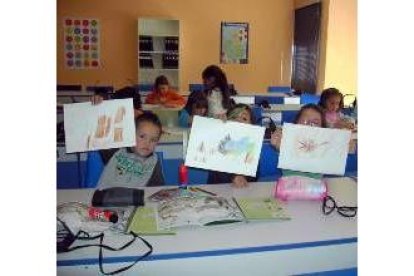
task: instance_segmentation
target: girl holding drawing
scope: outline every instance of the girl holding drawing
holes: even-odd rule
[[[353,129],[354,127],[354,120],[351,118],[344,115],[341,111],[344,106],[344,101],[342,93],[338,89],[334,88],[329,88],[324,90],[323,89],[320,99],[319,104],[325,112],[325,117],[327,124],[328,128]]]
[[[165,107],[177,107],[185,105],[185,98],[177,93],[176,91],[172,90],[166,76],[162,75],[156,78],[154,85],[154,91],[147,96],[145,103],[150,104],[159,104]]]
[[[205,92],[207,97],[208,103],[208,116],[214,118],[225,119],[227,110],[231,107],[232,104],[230,96],[229,88],[226,75],[221,68],[215,65],[211,65],[206,67],[202,73],[203,83],[206,88]]]
[[[216,171],[210,171],[208,177],[207,184],[231,183],[232,187],[240,188],[247,187],[249,182],[255,182],[258,178],[248,176],[232,174]],[[242,123],[250,124],[254,121],[252,112],[251,108],[247,105],[243,104],[238,104],[228,110],[226,116],[228,120],[230,120]]]
[[[154,114],[150,112],[146,112],[135,119],[136,135],[136,145],[132,148],[121,148],[115,152],[104,169],[98,183],[98,188],[121,187],[136,188],[146,186],[159,186],[165,183],[162,172],[160,161],[154,151],[161,135],[162,127],[159,118]]]
[[[319,127],[326,128],[326,122],[323,111],[320,107],[314,104],[307,104],[302,107],[298,113],[295,118],[294,123],[295,124],[307,125],[313,127]],[[271,134],[271,143],[275,148],[279,150],[280,148],[282,136],[282,129],[278,128],[276,131]],[[305,173],[288,170],[282,170],[284,176],[297,175],[301,175],[319,179],[322,178],[322,175],[317,173]]]

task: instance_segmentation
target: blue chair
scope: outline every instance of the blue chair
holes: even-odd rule
[[[95,92],[95,94],[97,90],[100,90],[101,92],[105,91],[105,93],[113,93],[114,91],[114,87],[112,86],[87,86],[86,89],[89,92]]]
[[[300,103],[301,105],[308,104],[318,104],[320,99],[320,95],[305,93],[300,96]]]
[[[269,86],[267,90],[267,92],[271,93],[275,93],[275,92],[279,93],[283,93],[290,94],[291,92],[291,87],[287,86]]]
[[[86,174],[84,183],[83,188],[95,188],[98,182],[104,168],[104,164],[101,156],[99,152],[100,151],[91,151],[87,153],[86,170]]]
[[[282,124],[285,123],[293,123],[296,116],[299,111],[287,110],[283,111],[282,112]]]
[[[135,89],[138,89],[139,92],[149,92],[153,90],[153,84],[139,84],[134,86]]]
[[[270,104],[284,104],[284,97],[272,96],[256,96],[255,99],[255,104],[259,104],[263,101],[267,101]]]
[[[281,175],[281,170],[277,168],[279,156],[279,154],[270,143],[263,143],[259,161],[258,168],[258,181],[274,181],[278,179]]]
[[[194,91],[198,91],[199,92],[204,91],[204,84],[189,84],[189,91],[194,92]]]
[[[189,184],[207,184],[208,176],[209,171],[207,170],[195,168],[188,168],[188,172]]]

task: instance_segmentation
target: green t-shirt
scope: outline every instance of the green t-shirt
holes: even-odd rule
[[[322,179],[323,177],[323,175],[319,173],[315,173],[303,172],[291,170],[283,169],[282,171],[282,175],[286,177],[287,176],[302,176],[317,179]]]

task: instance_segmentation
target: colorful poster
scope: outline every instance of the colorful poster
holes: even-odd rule
[[[89,69],[98,68],[100,65],[100,31],[99,20],[93,19],[65,18],[63,23],[64,33],[64,54],[65,66],[70,69]]]
[[[282,136],[278,166],[280,168],[294,170],[305,172],[344,175],[349,144],[351,136],[351,131],[345,130],[321,128],[287,123],[283,124]]]
[[[132,99],[123,99],[119,100],[112,100],[104,101],[98,105],[94,105],[90,102],[70,104],[64,104],[64,123],[66,151],[67,153],[88,151],[102,149],[128,147],[135,146],[136,141],[135,136],[135,129],[133,105]]]
[[[221,22],[221,49],[220,62],[224,64],[231,64],[229,63],[238,64],[248,64],[248,29],[249,23],[237,23]]]
[[[186,166],[224,172],[253,176],[255,176],[260,155],[265,128],[258,126],[235,122],[224,122],[221,120],[196,116],[193,121],[189,139],[185,161]]]

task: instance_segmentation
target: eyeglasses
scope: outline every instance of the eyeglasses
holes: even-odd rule
[[[337,205],[334,199],[330,196],[326,196],[323,201],[322,208],[322,210],[325,215],[329,215],[336,209],[339,214],[344,217],[355,217],[357,213],[357,207],[345,206],[337,206]]]

